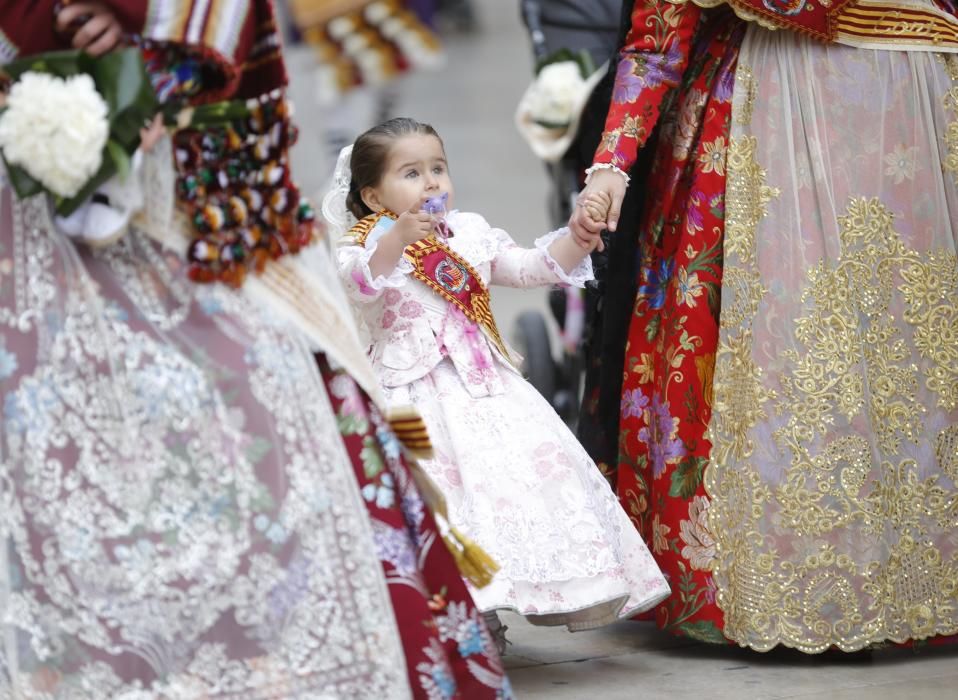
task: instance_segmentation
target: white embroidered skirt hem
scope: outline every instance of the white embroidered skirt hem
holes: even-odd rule
[[[422,464],[448,498],[451,520],[495,558],[501,569],[489,587],[471,591],[480,610],[511,609],[529,618],[534,624],[567,625],[572,629],[589,629],[650,608],[668,595],[669,587],[641,538],[598,469],[567,426],[528,382],[505,368],[497,367],[506,391],[501,394],[476,398],[469,394],[448,358],[423,378],[401,387],[384,389],[390,405],[415,405],[424,416],[437,456]]]

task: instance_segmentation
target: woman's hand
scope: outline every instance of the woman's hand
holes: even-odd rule
[[[67,4],[56,16],[56,28],[59,32],[67,34],[75,30],[71,43],[74,48],[84,51],[94,56],[99,56],[116,48],[119,44],[123,34],[121,25],[110,8],[100,2],[92,1],[80,1]]]
[[[606,229],[613,233],[616,229],[620,214],[621,204],[626,191],[627,185],[626,179],[617,171],[610,169],[600,169],[592,172],[587,185],[579,196],[575,210],[568,224],[577,239],[588,239]],[[585,206],[580,206],[596,195],[609,197],[610,202],[607,214],[603,220],[596,220],[591,217],[589,209]]]
[[[159,141],[165,133],[165,127],[162,114],[157,114],[151,121],[140,130],[140,135],[141,139],[140,148],[146,153],[150,152]]]

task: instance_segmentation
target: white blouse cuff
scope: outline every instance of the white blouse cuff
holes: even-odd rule
[[[595,171],[608,169],[616,172],[624,178],[626,185],[630,184],[630,176],[620,168],[611,163],[596,163],[585,170],[586,177],[585,181],[587,185],[592,175]]]
[[[554,241],[564,236],[571,235],[568,227],[564,227],[538,238],[534,244],[537,249],[541,250],[547,263],[550,268],[563,284],[583,288],[586,283],[594,279],[594,273],[591,258],[588,254],[568,274],[557,261],[551,255],[549,248]]]
[[[378,242],[367,242],[367,246],[363,249],[359,256],[359,268],[367,285],[374,290],[378,292],[388,288],[397,288],[405,285],[407,276],[413,272],[413,266],[405,257],[401,257],[395,268],[387,275],[380,275],[374,278],[370,266],[370,262],[378,247]]]

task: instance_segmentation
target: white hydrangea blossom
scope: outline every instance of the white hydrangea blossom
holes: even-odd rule
[[[7,109],[0,117],[0,146],[7,161],[22,168],[48,190],[64,198],[74,197],[99,169],[102,163],[102,153],[109,136],[108,106],[98,92],[91,77],[85,74],[62,78],[45,73],[27,72],[12,86],[7,99]]]
[[[527,94],[525,107],[534,121],[557,126],[568,124],[571,120],[576,98],[584,88],[584,81],[578,64],[573,61],[561,61],[545,65],[539,73],[531,89]]]

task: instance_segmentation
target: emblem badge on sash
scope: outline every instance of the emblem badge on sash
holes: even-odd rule
[[[462,266],[448,257],[439,262],[435,270],[435,276],[436,280],[443,288],[452,293],[459,293],[465,285],[468,278],[468,273]]]

